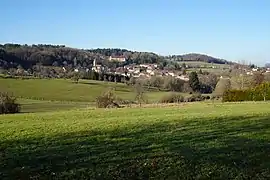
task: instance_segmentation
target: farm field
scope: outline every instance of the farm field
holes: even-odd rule
[[[184,64],[188,65],[192,65],[205,66],[209,68],[210,67],[215,66],[215,67],[220,69],[221,68],[228,68],[231,66],[227,64],[220,64],[212,63],[214,64],[200,61],[179,61],[180,64],[186,63]]]
[[[176,107],[148,108],[98,109],[76,109],[53,112],[25,113],[10,115],[0,115],[0,179],[140,179],[270,179],[270,158],[269,154],[270,148],[270,102],[220,103],[204,103],[184,103]]]

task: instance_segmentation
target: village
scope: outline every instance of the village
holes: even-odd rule
[[[132,64],[126,65],[122,67],[113,68],[109,68],[103,65],[99,64],[98,65],[95,59],[91,70],[100,73],[105,72],[113,74],[116,74],[124,76],[139,78],[149,78],[152,76],[169,76],[186,81],[189,81],[189,77],[187,73],[183,73],[182,71],[170,70],[163,70],[159,68],[158,64]],[[245,67],[240,67],[236,68],[241,72],[241,75],[248,75],[252,76],[254,73],[259,72],[266,73],[270,73],[270,68],[260,68],[256,67],[250,68],[247,66]],[[114,57],[110,56],[107,61],[114,62],[124,62],[126,61],[125,57],[119,56]],[[213,69],[217,71],[221,72],[225,70],[229,71],[232,67],[225,69],[226,68],[220,69],[218,69],[217,66],[209,64],[208,69]],[[202,69],[206,68],[206,65],[195,66],[196,68],[193,67],[188,65],[183,65],[186,67],[182,67],[189,70],[196,69]],[[225,77],[221,75],[220,78],[229,78],[225,76]],[[86,70],[89,71],[89,69]]]

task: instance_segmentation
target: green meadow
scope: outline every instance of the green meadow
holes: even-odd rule
[[[135,93],[133,88],[125,84],[119,83],[106,82],[86,80],[80,80],[78,84],[77,84],[70,80],[58,79],[27,79],[23,80],[19,79],[0,79],[0,90],[7,91],[13,93],[18,99],[22,106],[22,112],[35,112],[57,110],[67,110],[78,107],[85,107],[94,106],[96,97],[110,88],[113,88],[117,97],[126,100],[135,101]],[[150,103],[155,103],[159,101],[162,97],[170,92],[161,92],[151,89],[146,91],[146,97]]]
[[[22,113],[5,115],[0,115],[0,179],[152,179],[270,179],[270,102],[251,102],[233,103],[207,102],[183,103],[175,106],[129,107],[117,109],[97,109],[93,107],[94,98],[109,87],[114,86],[116,94],[122,98],[133,99],[134,95],[133,90],[127,86],[120,84],[89,81],[82,81],[77,85],[68,80],[22,80],[0,79],[1,88],[8,90],[19,96],[19,101],[22,105]],[[158,101],[165,92],[146,92],[152,102]]]

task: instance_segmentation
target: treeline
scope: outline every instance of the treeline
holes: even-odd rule
[[[130,78],[127,76],[125,76],[120,74],[104,73],[99,73],[94,71],[90,71],[88,72],[82,73],[79,78],[91,80],[103,81],[114,82],[121,83],[125,83],[129,82]],[[74,72],[74,76],[76,77],[77,72]]]

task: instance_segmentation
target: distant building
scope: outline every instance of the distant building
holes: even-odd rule
[[[98,72],[99,73],[103,71],[104,71],[104,67],[101,66],[103,65],[98,65],[96,64],[96,60],[93,61],[92,71]]]
[[[180,76],[176,76],[177,79],[180,79],[185,81],[189,81],[189,78],[186,76],[182,75]]]
[[[121,56],[110,56],[109,59],[109,61],[113,61],[124,62],[126,61],[125,57]]]

